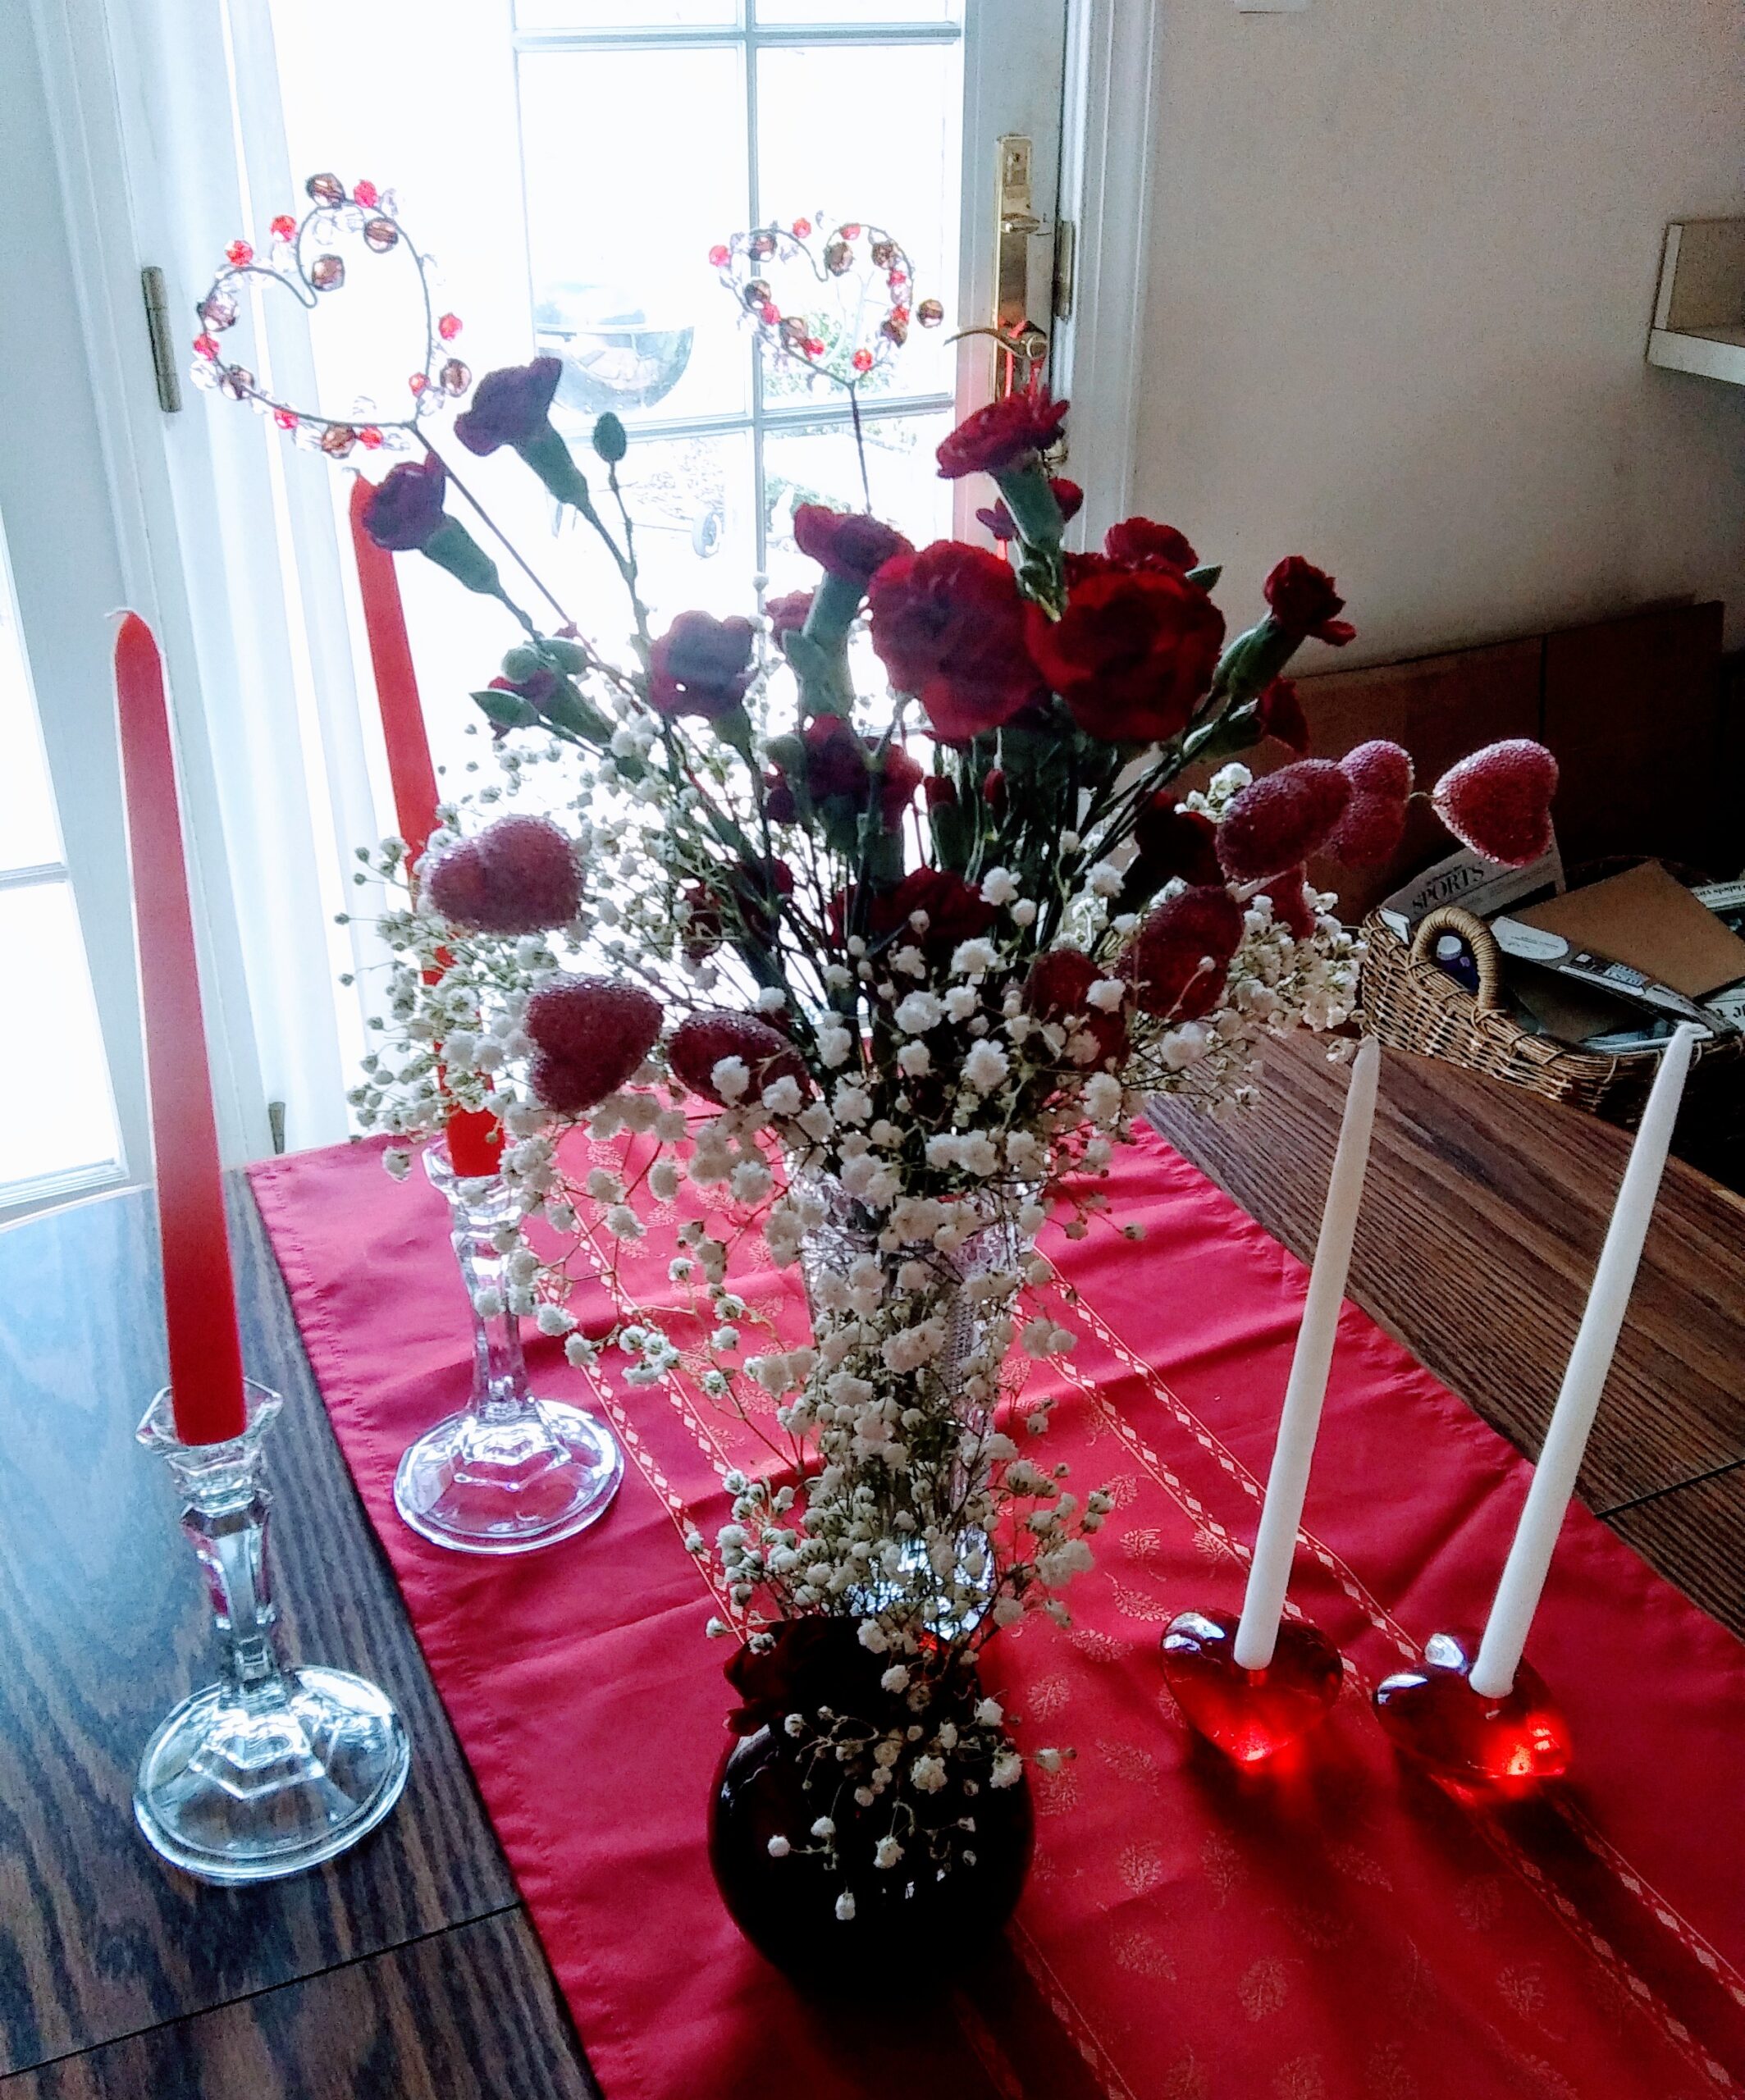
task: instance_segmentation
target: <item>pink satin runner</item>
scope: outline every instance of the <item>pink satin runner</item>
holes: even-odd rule
[[[554,1342],[528,1344],[541,1390],[581,1396],[610,1419],[630,1458],[614,1510],[576,1542],[506,1564],[441,1553],[398,1522],[390,1488],[402,1448],[465,1395],[470,1359],[465,1306],[440,1199],[421,1180],[395,1186],[372,1145],[293,1157],[256,1168],[253,1181],[333,1424],[608,2100],[727,2100],[799,2093],[946,2100],[1688,2100],[1745,2093],[1745,1835],[1739,1805],[1745,1650],[1584,1512],[1572,1512],[1530,1649],[1576,1728],[1578,1774],[1559,1799],[1491,1819],[1460,1810],[1395,1763],[1365,1706],[1368,1690],[1432,1631],[1480,1623],[1526,1486],[1524,1462],[1359,1312],[1346,1306],[1292,1596],[1351,1663],[1348,1692],[1295,1772],[1244,1778],[1193,1746],[1159,1679],[1161,1627],[1187,1605],[1236,1606],[1306,1276],[1298,1262],[1149,1132],[1117,1163],[1116,1215],[1149,1228],[1138,1246],[1106,1233],[1057,1245],[1081,1345],[1030,1387],[1061,1395],[1045,1450],[1117,1500],[1066,1633],[1036,1622],[1000,1637],[993,1671],[1027,1742],[1076,1751],[1058,1777],[1034,1774],[1039,1833],[1035,1874],[1008,1940],[948,1997],[924,2004],[898,1945],[864,2016],[808,2006],[745,1946],[719,1905],[704,1856],[705,1800],[729,1697],[701,1625],[715,1602],[683,1537],[725,1520],[719,1468],[756,1454],[755,1437],[679,1376],[651,1390],[571,1372]],[[795,1281],[766,1272],[745,1290],[752,1312],[793,1331]],[[629,1275],[637,1303],[671,1295],[658,1223]]]

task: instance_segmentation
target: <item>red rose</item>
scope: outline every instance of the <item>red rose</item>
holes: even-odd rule
[[[703,611],[689,611],[678,615],[669,629],[653,643],[649,662],[649,704],[656,712],[669,717],[695,715],[713,721],[740,703],[750,683],[754,631],[749,620],[736,616],[722,621]]]
[[[911,543],[901,533],[866,514],[838,514],[822,505],[806,504],[797,506],[793,515],[793,536],[800,551],[818,563],[830,573],[863,587],[886,561],[914,551]]]
[[[1333,579],[1298,555],[1284,559],[1268,576],[1263,590],[1277,626],[1292,639],[1315,638],[1336,646],[1344,646],[1355,636],[1355,627],[1335,617],[1346,603],[1336,592]]]
[[[1027,609],[1026,628],[1032,657],[1086,733],[1108,741],[1163,741],[1184,729],[1212,679],[1224,632],[1224,620],[1205,592],[1172,570],[1160,568],[1089,574],[1071,587],[1064,616],[1053,623],[1038,605]]]
[[[1137,516],[1111,526],[1105,536],[1104,551],[1110,559],[1128,568],[1159,565],[1184,573],[1199,565],[1197,552],[1176,528]]]
[[[1025,646],[1024,614],[1014,575],[1003,559],[984,549],[943,540],[886,564],[873,578],[869,593],[872,644],[898,690],[920,697],[939,737],[960,742],[1012,719],[1038,694],[1039,682]]]
[[[1045,394],[1014,393],[971,413],[941,443],[936,450],[941,478],[957,479],[978,471],[997,474],[1047,449],[1056,441],[1070,404],[1051,401]]]

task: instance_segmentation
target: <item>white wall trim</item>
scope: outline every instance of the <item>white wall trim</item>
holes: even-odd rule
[[[1155,0],[1070,0],[1060,212],[1078,229],[1073,315],[1057,331],[1056,390],[1072,399],[1067,472],[1085,487],[1087,500],[1078,526],[1085,544],[1095,544],[1108,525],[1131,514],[1144,361],[1141,352],[1149,288],[1150,180],[1160,40]]]

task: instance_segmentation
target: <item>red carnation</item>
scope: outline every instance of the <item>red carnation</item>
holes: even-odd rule
[[[1343,815],[1350,795],[1350,783],[1336,763],[1307,759],[1255,781],[1236,795],[1217,830],[1220,863],[1231,879],[1242,881],[1263,881],[1303,861],[1322,847]]]
[[[578,1115],[616,1091],[633,1076],[658,1037],[663,1017],[659,1001],[642,988],[597,977],[562,975],[548,979],[531,997],[523,1025],[537,1049],[529,1075],[533,1092],[545,1105],[564,1115]]]
[[[924,784],[924,796],[928,810],[954,806],[958,800],[957,785],[950,777],[941,774],[932,774],[926,777]]]
[[[952,870],[923,868],[911,871],[892,890],[873,895],[866,906],[864,925],[858,929],[876,940],[908,927],[912,914],[925,912],[928,921],[924,928],[909,930],[924,949],[952,949],[962,942],[986,934],[998,915],[975,888]],[[855,923],[858,890],[852,887],[838,892],[828,906],[828,923],[833,943],[841,947]]]
[[[525,365],[491,372],[478,381],[470,409],[455,419],[455,433],[463,445],[477,455],[490,455],[505,445],[517,448],[530,442],[548,427],[549,409],[563,370],[560,358],[545,355]]]
[[[1263,737],[1272,737],[1300,756],[1307,754],[1312,738],[1296,684],[1286,678],[1275,678],[1258,695],[1256,724]]]
[[[394,467],[368,500],[363,520],[366,533],[377,546],[389,551],[420,551],[447,521],[444,506],[447,473],[441,460],[432,453],[422,461],[405,461]]]
[[[863,587],[887,560],[914,551],[911,542],[892,527],[865,514],[841,514],[820,504],[802,504],[793,514],[793,536],[800,551],[818,563],[830,573]]]
[[[1104,553],[1112,561],[1126,568],[1158,566],[1184,573],[1199,565],[1197,552],[1184,535],[1174,527],[1136,516],[1111,526],[1104,536]]]
[[[1172,570],[1160,568],[1091,573],[1071,586],[1063,617],[1052,622],[1039,605],[1027,609],[1026,630],[1031,655],[1085,733],[1108,741],[1163,741],[1185,728],[1216,668],[1225,626],[1222,617],[1204,591]]]
[[[1549,807],[1558,782],[1557,763],[1549,750],[1531,740],[1513,738],[1489,746],[1461,760],[1437,781],[1432,797],[1435,808],[1450,832],[1473,851],[1505,866],[1527,866],[1549,850],[1553,839]]]
[[[1012,573],[1005,562],[985,549],[943,540],[887,563],[873,578],[869,591],[872,643],[897,690],[920,697],[937,734],[946,742],[962,742],[1012,719],[1039,694],[1039,682],[1025,647],[1023,607]]]
[[[1355,636],[1355,627],[1336,618],[1346,603],[1336,592],[1333,579],[1298,555],[1281,561],[1266,579],[1263,592],[1277,626],[1294,641],[1312,637],[1336,646],[1344,646]]]
[[[956,480],[978,471],[996,475],[1044,451],[1056,441],[1070,404],[1052,401],[1043,393],[1016,392],[972,413],[936,449],[940,477]]]
[[[927,777],[924,769],[902,746],[894,743],[887,746],[878,777],[878,791],[882,822],[887,829],[895,829],[916,793]]]
[[[649,704],[656,712],[669,717],[693,715],[713,721],[739,704],[749,686],[755,634],[750,621],[737,615],[723,620],[701,610],[679,614],[668,631],[653,642],[649,661]]]
[[[1144,1011],[1176,1021],[1199,1018],[1215,1006],[1225,984],[1229,963],[1242,938],[1245,924],[1242,909],[1222,886],[1211,885],[1188,888],[1158,906],[1147,918],[1121,959],[1121,972],[1133,985],[1135,1001]]]
[[[1222,879],[1216,846],[1217,829],[1208,815],[1181,807],[1167,790],[1153,796],[1135,819],[1134,836],[1139,857],[1158,883],[1177,878],[1195,887],[1218,884]]]
[[[811,1091],[809,1078],[801,1057],[788,1039],[764,1019],[754,1015],[721,1011],[705,1011],[687,1017],[675,1030],[668,1044],[668,1061],[674,1074],[692,1091],[720,1106],[729,1105],[714,1086],[714,1066],[724,1059],[738,1057],[747,1066],[751,1081],[741,1101],[753,1103],[778,1078],[793,1077],[804,1093]]]
[[[564,927],[577,917],[583,888],[580,860],[575,841],[547,819],[526,814],[501,817],[482,832],[446,851],[423,874],[424,893],[432,905],[451,924],[465,929],[512,937]]]
[[[1026,1010],[1040,1021],[1078,1022],[1088,1031],[1097,1047],[1094,1062],[1100,1068],[1124,1064],[1130,1047],[1126,1024],[1121,1011],[1106,1011],[1089,1004],[1089,988],[1103,975],[1089,956],[1080,949],[1067,946],[1046,951],[1035,958],[1026,980],[1024,996]]]
[[[811,591],[798,591],[766,600],[764,610],[770,623],[772,632],[778,640],[785,633],[803,629],[811,610],[814,595]]]

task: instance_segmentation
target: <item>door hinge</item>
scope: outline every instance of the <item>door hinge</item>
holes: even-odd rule
[[[167,413],[178,413],[182,406],[180,386],[169,319],[164,275],[158,266],[145,266],[141,272],[141,284],[158,397],[161,409]]]
[[[1054,318],[1063,321],[1071,318],[1076,285],[1076,223],[1063,218],[1057,222],[1052,308]]]

